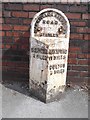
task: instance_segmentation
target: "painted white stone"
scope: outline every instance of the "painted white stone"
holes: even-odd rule
[[[67,67],[68,51],[69,43],[70,25],[68,20],[66,16],[60,11],[56,9],[48,8],[49,9],[45,9],[36,14],[32,21],[31,25],[31,29],[30,48],[30,81],[30,90],[33,89],[34,91],[38,89],[40,87],[45,90],[45,99],[47,100],[54,96],[58,93],[63,91],[65,87],[66,83]]]

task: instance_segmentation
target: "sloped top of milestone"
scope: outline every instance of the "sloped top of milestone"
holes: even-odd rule
[[[65,38],[69,37],[70,27],[69,21],[68,20],[64,13],[59,10],[51,8],[46,8],[48,9],[44,9],[37,13],[34,17],[31,24],[31,36],[34,37],[51,37],[60,38],[64,37]]]

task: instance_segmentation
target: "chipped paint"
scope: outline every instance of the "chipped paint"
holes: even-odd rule
[[[70,27],[69,22],[66,16],[60,11],[56,9],[48,8],[49,9],[45,9],[36,14],[32,21],[31,28],[30,48],[30,85],[29,83],[30,89],[31,91],[35,91],[39,94],[43,97],[44,96],[45,101],[47,101],[54,97],[61,92],[63,92],[66,85],[67,66],[68,53],[69,41]],[[45,92],[41,94],[40,94],[43,90],[45,90]],[[46,95],[41,95],[44,94]],[[38,98],[38,95],[37,96]]]

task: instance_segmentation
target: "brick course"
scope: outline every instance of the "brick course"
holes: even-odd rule
[[[68,63],[67,82],[78,83],[82,84],[86,81],[87,83],[88,75],[88,59],[90,59],[90,55],[88,52],[88,41],[90,37],[89,32],[90,32],[90,28],[88,28],[88,21],[90,18],[90,16],[88,12],[89,8],[88,9],[88,4],[84,3],[80,4],[79,2],[78,4],[54,3],[50,2],[49,4],[45,3],[20,3],[16,2],[18,3],[2,3],[2,16],[0,13],[0,18],[1,16],[3,17],[2,22],[3,20],[3,24],[1,28],[0,26],[0,30],[4,30],[1,32],[0,31],[0,36],[2,35],[3,39],[2,37],[3,61],[2,65],[3,64],[2,68],[6,75],[5,80],[11,79],[16,80],[28,80],[29,68],[29,43],[30,29],[31,21],[35,14],[41,10],[45,8],[56,8],[64,12],[65,14],[68,18],[70,22],[71,28],[70,39],[69,56]],[[10,71],[13,75],[14,76],[15,74],[15,77],[10,77]],[[0,20],[1,22],[1,17]],[[1,45],[0,48],[1,50]]]

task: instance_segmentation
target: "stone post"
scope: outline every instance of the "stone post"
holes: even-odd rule
[[[68,53],[69,41],[70,27],[69,22],[66,16],[60,11],[56,9],[48,8],[49,9],[45,9],[36,14],[32,21],[31,26],[30,48],[30,67],[29,65],[30,70],[29,73],[30,77],[29,82],[30,92],[42,101],[47,102],[57,99],[58,96],[64,91],[66,84],[67,66]]]

